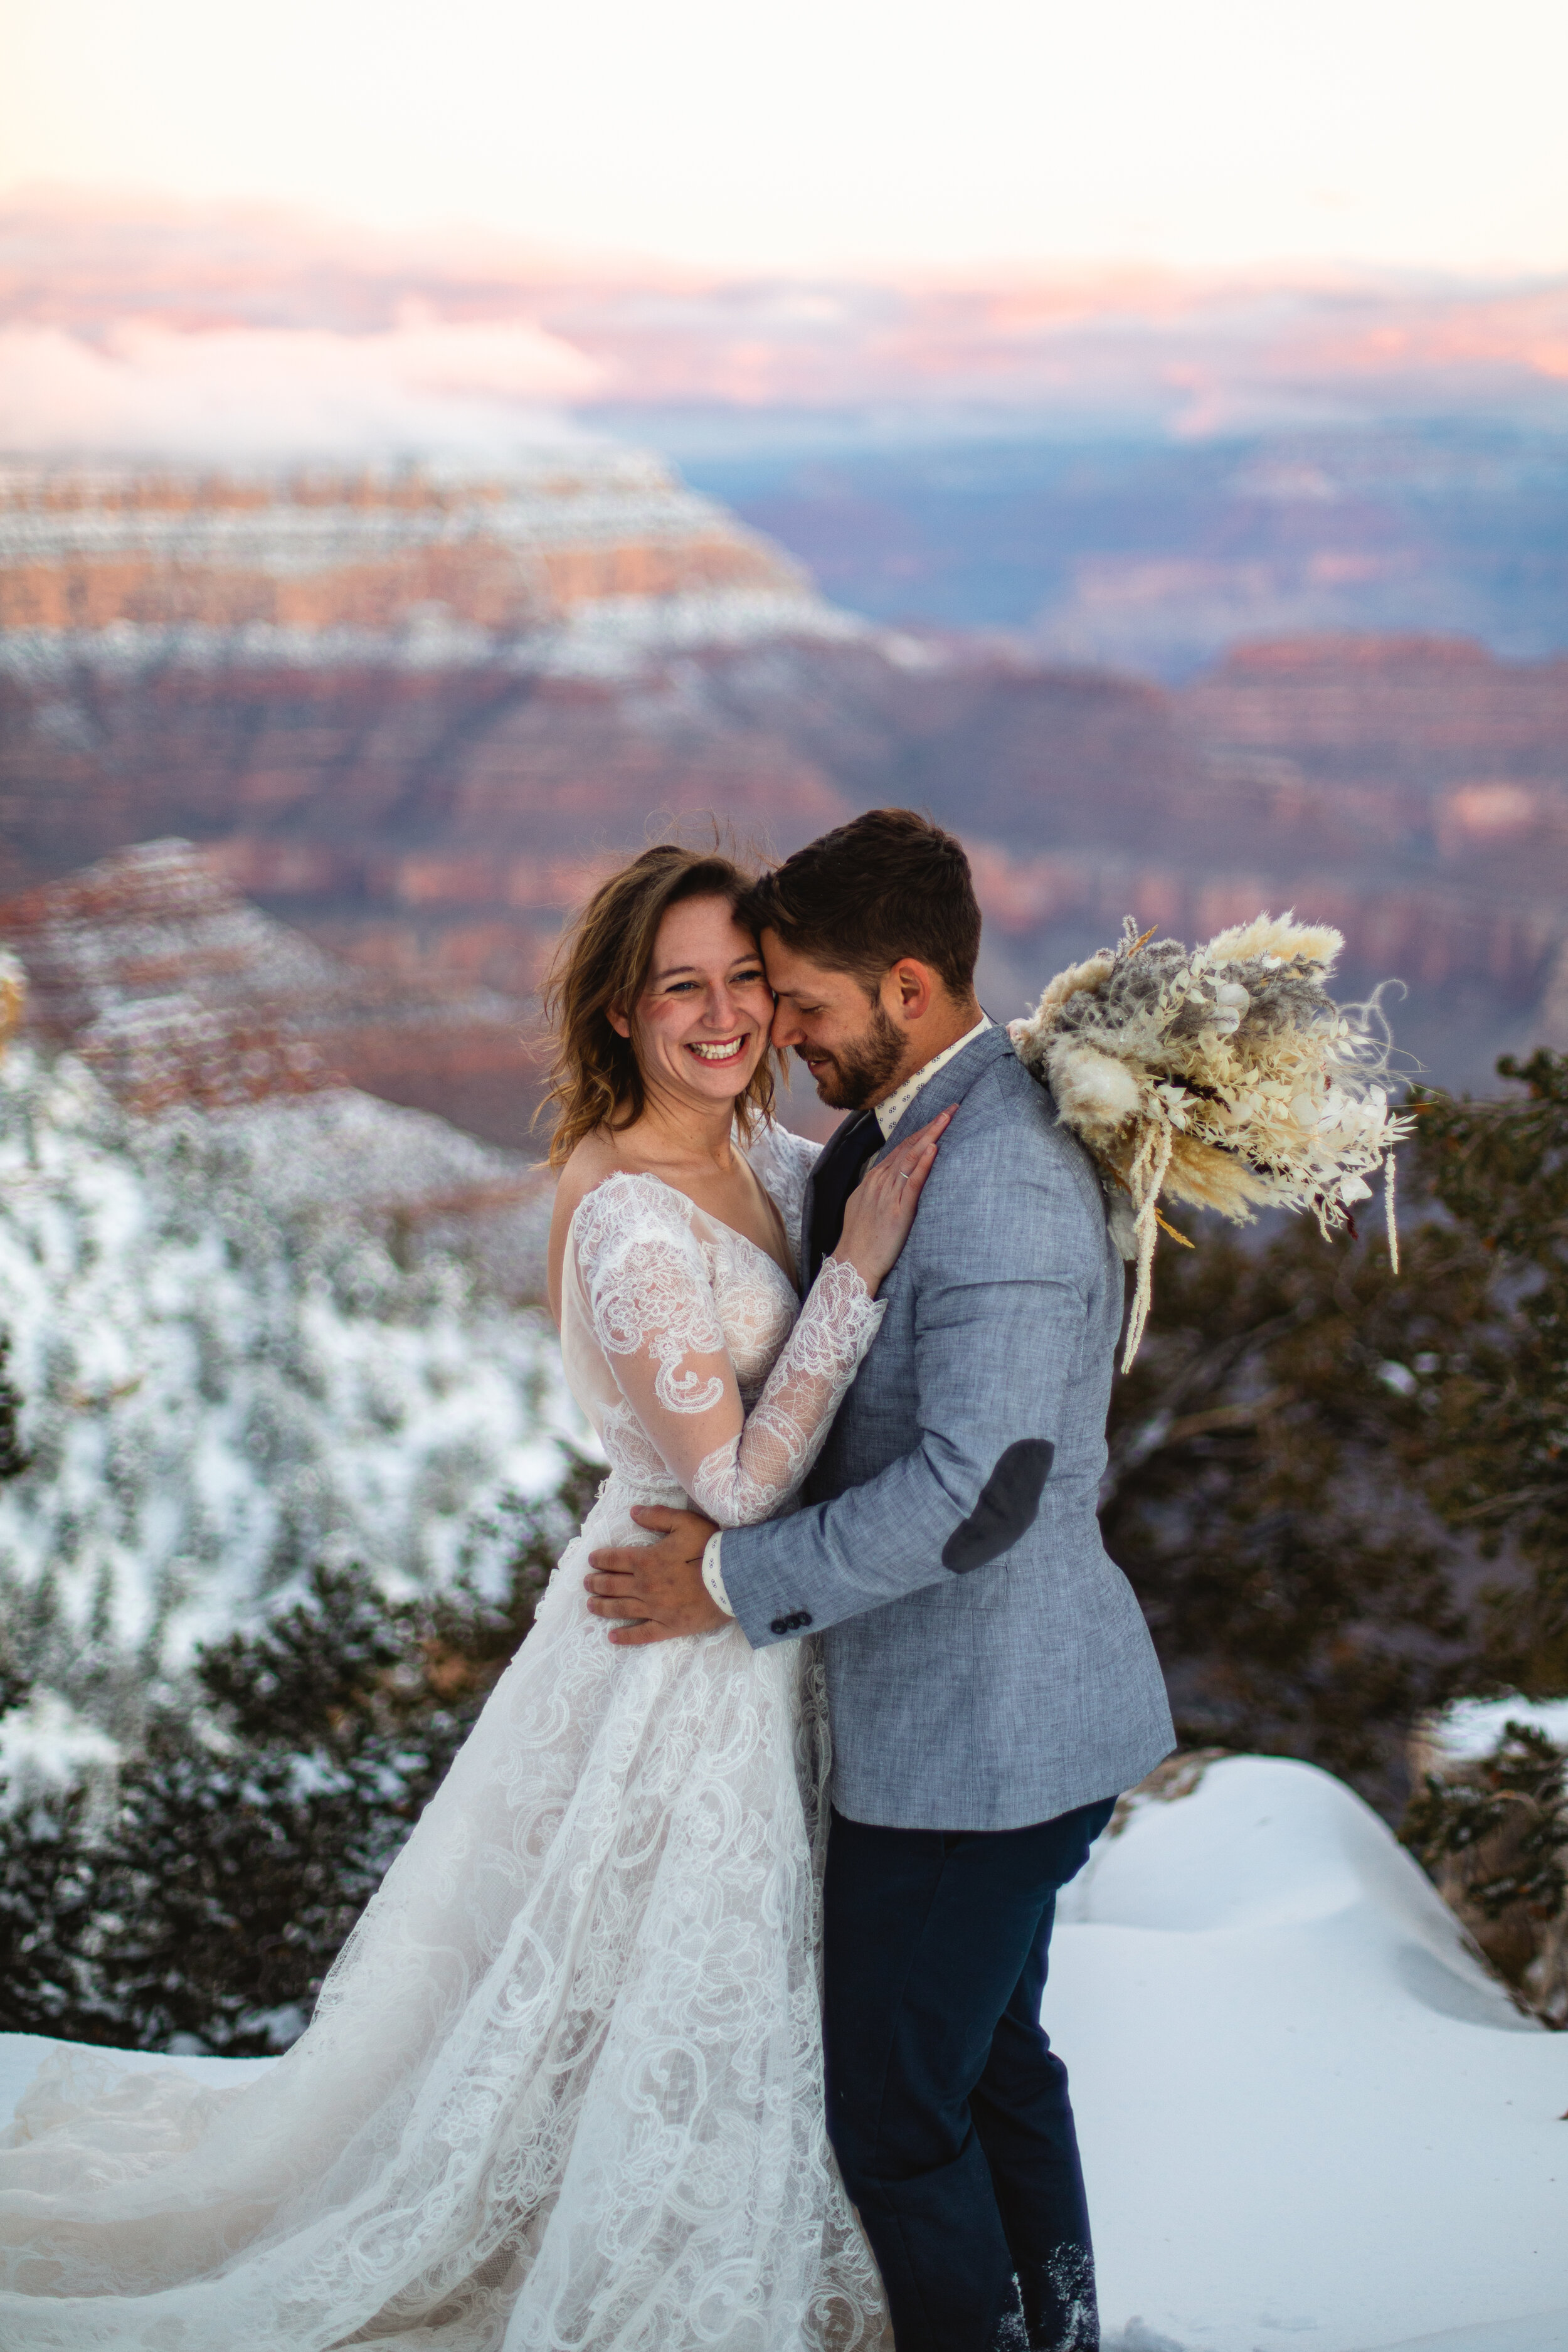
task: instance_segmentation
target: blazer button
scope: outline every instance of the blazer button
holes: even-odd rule
[[[793,1630],[793,1620],[782,1614],[771,1621],[770,1630],[775,1636],[782,1636]]]
[[[794,1620],[795,1625],[798,1628],[809,1627],[814,1622],[810,1612],[803,1610],[796,1612]]]

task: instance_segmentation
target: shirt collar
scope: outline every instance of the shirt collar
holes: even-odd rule
[[[974,1026],[903,1082],[894,1093],[875,1107],[874,1114],[885,1141],[889,1139],[915,1097],[933,1076],[993,1024],[984,1013]]]

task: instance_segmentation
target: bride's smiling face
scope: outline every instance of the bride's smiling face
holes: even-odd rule
[[[699,898],[679,903],[668,911],[659,925],[647,982],[628,1019],[624,1013],[610,1013],[612,1025],[633,1044],[646,1084],[654,1091],[709,1105],[735,1100],[751,1081],[766,1049],[774,1004],[755,941],[736,921],[728,902],[720,898]]]

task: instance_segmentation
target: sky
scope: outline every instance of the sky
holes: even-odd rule
[[[0,0],[0,194],[37,182],[305,205],[384,227],[471,224],[580,251],[616,251],[725,269],[951,271],[1003,265],[1134,260],[1183,269],[1249,269],[1328,263],[1466,274],[1535,275],[1568,268],[1568,146],[1561,119],[1568,75],[1568,6],[1552,0]]]

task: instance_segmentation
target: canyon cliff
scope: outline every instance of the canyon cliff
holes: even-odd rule
[[[927,807],[970,843],[986,909],[993,1009],[1010,1013],[1063,958],[1115,932],[1124,913],[1188,936],[1286,902],[1345,929],[1353,983],[1397,974],[1415,989],[1411,1034],[1436,1076],[1472,1077],[1474,1061],[1528,1032],[1568,927],[1568,661],[1504,664],[1465,640],[1314,637],[1243,647],[1184,688],[1046,664],[1002,643],[877,631],[826,606],[786,560],[649,460],[580,452],[506,480],[455,481],[415,470],[247,478],[118,470],[13,473],[0,506],[0,603],[10,619],[0,692],[0,885],[12,899],[132,844],[174,835],[333,963],[323,1001],[348,1006],[331,1053],[356,1083],[521,1143],[537,1078],[520,1037],[558,923],[604,865],[673,821],[700,832],[710,812],[760,845],[784,852],[858,808],[891,801]]]

